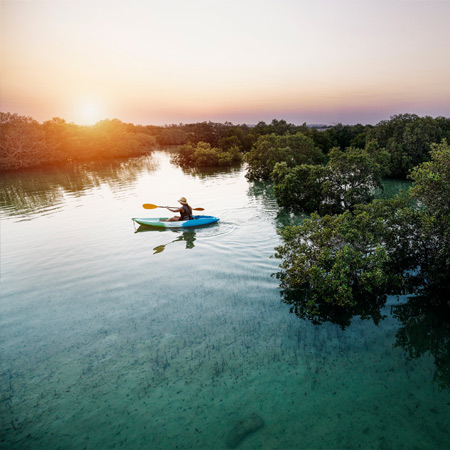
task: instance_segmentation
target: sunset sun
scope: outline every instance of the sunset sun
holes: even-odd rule
[[[77,113],[76,122],[81,125],[93,125],[102,119],[102,113],[99,105],[93,102],[86,102],[80,104],[77,109]]]

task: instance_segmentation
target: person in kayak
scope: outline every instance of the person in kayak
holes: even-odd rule
[[[179,212],[181,216],[175,216],[167,220],[168,221],[170,222],[175,221],[181,221],[192,220],[193,218],[192,213],[192,209],[188,203],[185,197],[181,197],[178,201],[181,205],[181,207],[179,208],[174,208],[168,207],[166,208],[172,212]]]

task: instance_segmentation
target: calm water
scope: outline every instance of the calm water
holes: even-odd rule
[[[276,228],[302,218],[279,214],[269,185],[248,183],[243,169],[195,176],[172,166],[167,153],[157,151],[154,156],[100,167],[88,166],[62,172],[38,171],[2,176],[1,265],[0,364],[1,400],[0,448],[9,449],[360,449],[450,448],[450,394],[442,380],[448,367],[448,333],[432,338],[438,318],[423,311],[416,317],[402,307],[406,299],[390,298],[381,312],[386,316],[378,325],[355,316],[346,328],[327,322],[319,326],[290,313],[291,306],[281,301],[277,280],[270,275],[277,271],[278,261],[270,257],[279,243]],[[135,230],[130,217],[164,217],[164,210],[143,210],[142,203],[175,204],[179,196],[186,196],[193,207],[205,207],[205,213],[221,217],[219,224],[186,232]],[[448,332],[444,322],[438,329]]]

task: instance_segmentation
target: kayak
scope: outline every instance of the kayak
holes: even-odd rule
[[[212,224],[218,222],[219,218],[212,216],[202,215],[193,216],[193,220],[181,221],[165,222],[166,218],[132,218],[132,220],[138,224],[161,229],[168,228],[181,228],[194,227]]]

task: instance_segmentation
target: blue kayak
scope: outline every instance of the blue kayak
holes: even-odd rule
[[[192,220],[167,222],[165,221],[169,218],[132,218],[133,221],[141,225],[163,229],[184,228],[202,226],[212,224],[219,222],[219,218],[213,216],[201,215],[195,215]]]

